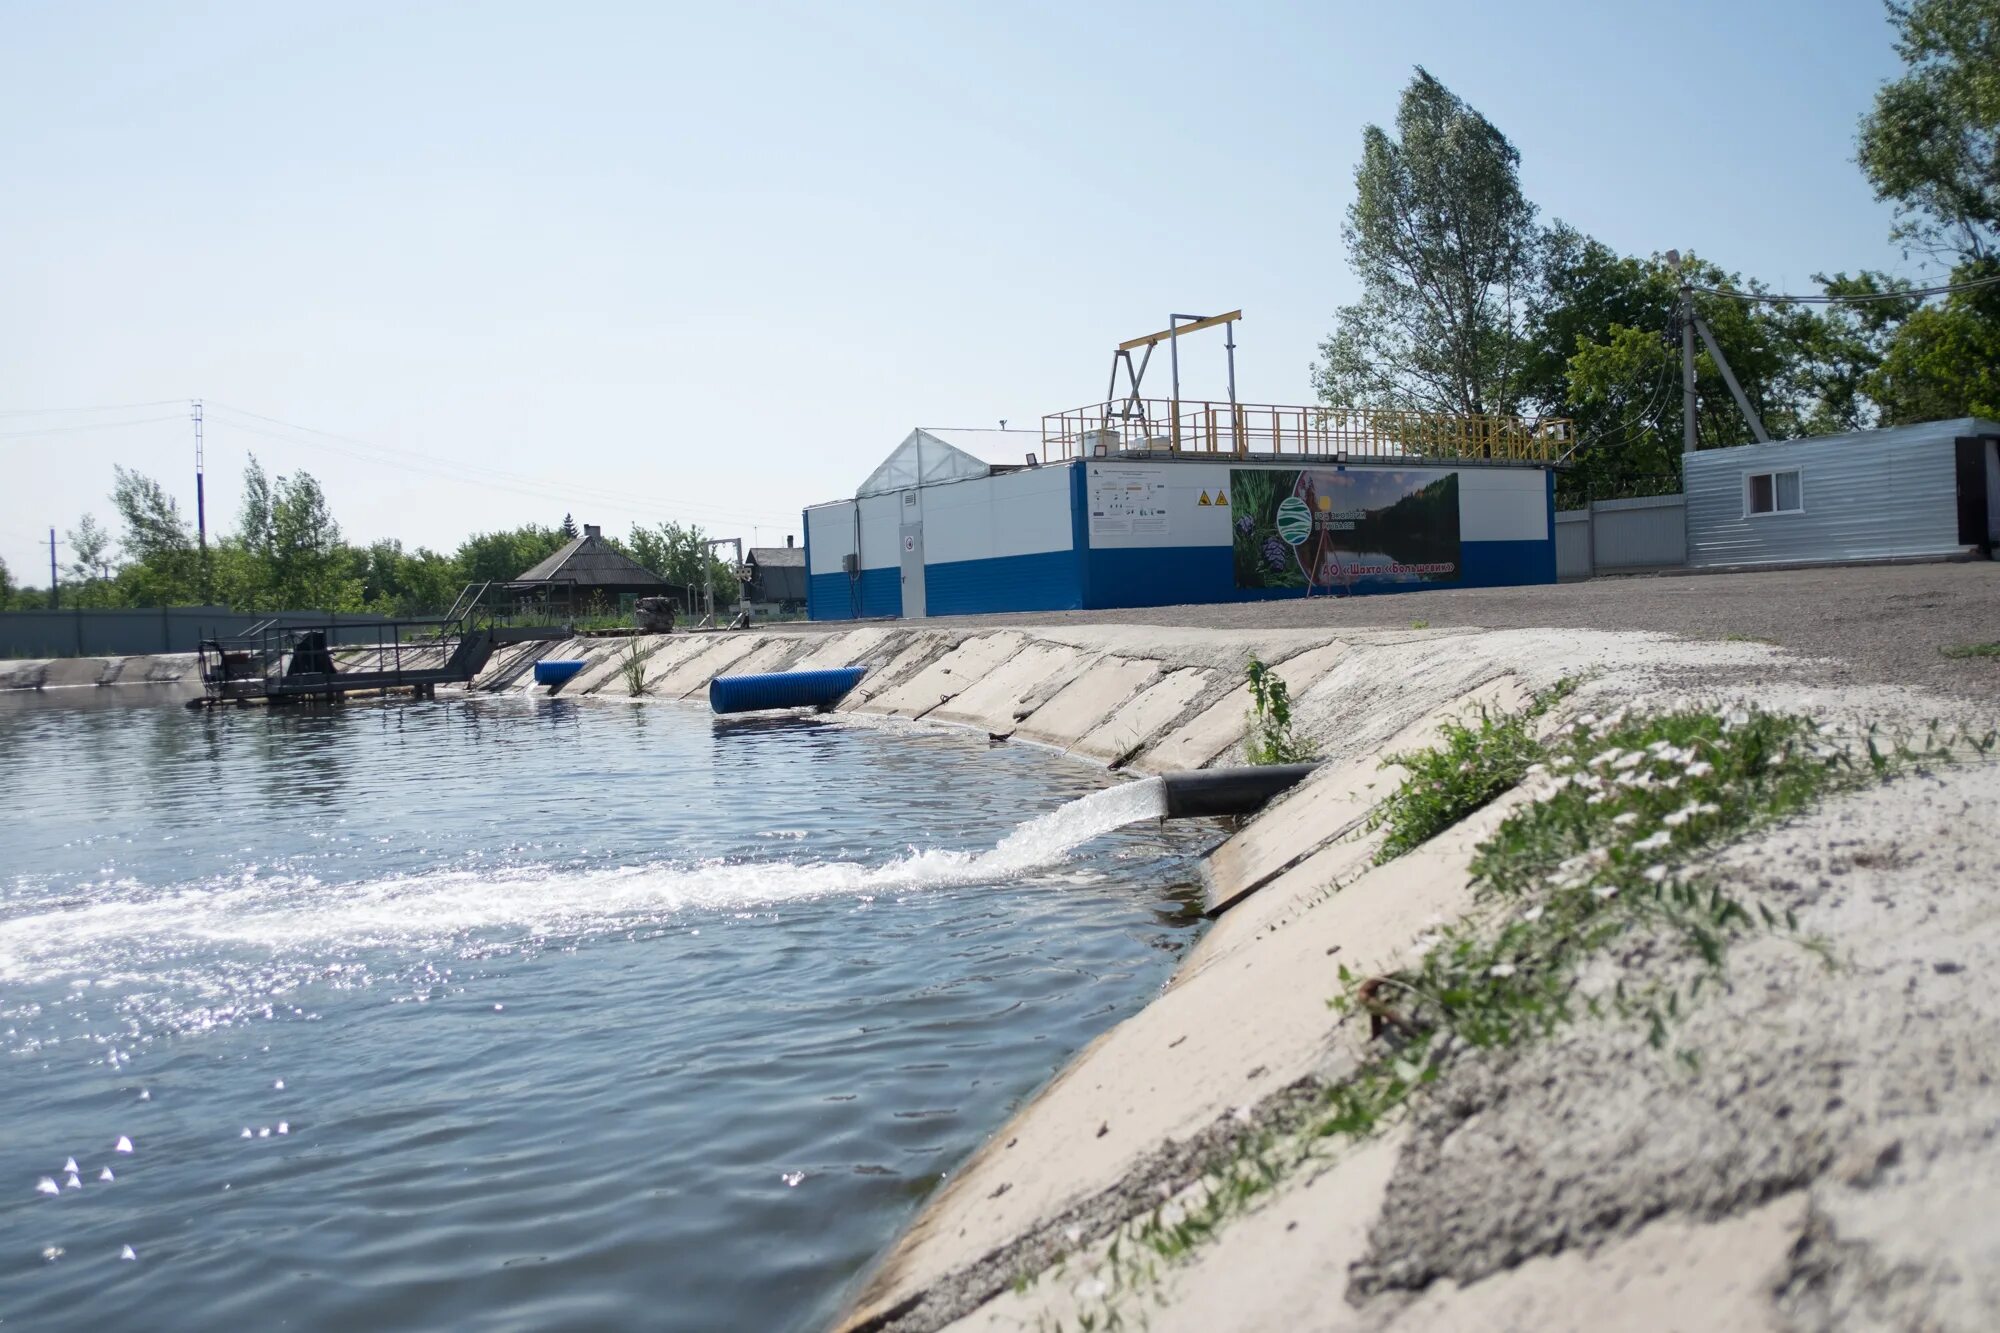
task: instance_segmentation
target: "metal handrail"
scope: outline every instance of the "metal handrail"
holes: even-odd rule
[[[1452,459],[1560,463],[1574,442],[1569,419],[1466,416],[1400,411],[1162,399],[1123,399],[1092,404],[1043,417],[1044,458],[1051,460],[1110,455],[1125,451],[1242,456],[1257,453],[1392,459]]]

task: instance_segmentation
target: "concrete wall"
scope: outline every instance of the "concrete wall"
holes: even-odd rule
[[[0,658],[34,658],[132,655],[194,652],[201,639],[239,634],[254,625],[274,620],[283,626],[354,626],[352,633],[336,631],[336,642],[372,642],[376,636],[372,627],[386,622],[384,617],[359,613],[332,613],[320,611],[234,612],[218,606],[132,609],[68,609],[0,613]]]
[[[1826,437],[1697,452],[1683,459],[1690,566],[1703,567],[1938,556],[1960,553],[1967,549],[1959,540],[1954,445],[1956,437],[2000,434],[2000,424],[1968,418]],[[1750,515],[1744,493],[1749,475],[1795,469],[1799,472],[1801,508],[1794,512]]]

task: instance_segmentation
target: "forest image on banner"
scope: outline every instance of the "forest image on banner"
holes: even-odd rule
[[[1240,589],[1300,588],[1308,593],[1459,580],[1461,573],[1458,480],[1455,471],[1419,469],[1230,470],[1230,488],[1235,584]]]

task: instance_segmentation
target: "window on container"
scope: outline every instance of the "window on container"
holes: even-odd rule
[[[1750,474],[1746,475],[1745,510],[1748,515],[1760,515],[1798,512],[1802,510],[1802,491],[1800,470],[1790,470]]]

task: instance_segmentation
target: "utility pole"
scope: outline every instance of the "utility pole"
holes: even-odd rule
[[[50,610],[59,609],[59,589],[57,569],[57,544],[55,527],[50,527],[47,543],[49,550]]]
[[[1696,420],[1697,408],[1694,341],[1695,336],[1691,285],[1682,270],[1680,253],[1676,250],[1668,250],[1666,258],[1680,278],[1678,315],[1682,345],[1683,405],[1683,454],[1693,454],[1698,448]]]
[[[192,420],[194,432],[197,510],[199,578],[202,599],[205,604],[210,600],[210,573],[205,520],[205,469],[203,427],[203,407],[200,399],[192,400]]]

